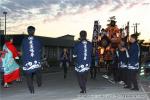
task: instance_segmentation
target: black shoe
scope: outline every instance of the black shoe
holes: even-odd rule
[[[82,91],[84,90],[80,91],[80,93],[86,93],[86,90]]]
[[[34,94],[34,88],[32,89],[33,88],[29,88],[30,93],[33,94]]]
[[[41,85],[41,84],[37,86],[39,87],[43,86]]]
[[[80,90],[80,93],[84,93],[83,89],[81,92]]]
[[[35,93],[33,89],[32,94],[34,94]]]
[[[129,89],[135,91],[139,91],[139,88],[131,88],[133,89]]]
[[[37,81],[37,86],[40,87],[42,86],[42,81],[38,82]]]
[[[31,90],[30,93],[33,94],[34,94],[34,90]]]
[[[34,94],[34,91],[32,91],[31,94]]]
[[[66,79],[66,75],[64,75],[64,79]]]

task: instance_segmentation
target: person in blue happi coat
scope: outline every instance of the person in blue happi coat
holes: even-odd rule
[[[36,37],[34,37],[35,29],[35,27],[31,26],[30,25],[27,29],[28,33],[29,36],[23,39],[22,46],[22,55],[23,69],[25,73],[27,81],[28,89],[29,87],[30,93],[32,93],[33,95],[34,91],[33,78],[35,77],[33,77],[35,74],[37,82],[39,88],[42,84],[41,68],[42,49],[42,44],[40,40]]]
[[[127,47],[126,43],[127,45],[126,40],[127,39],[122,38],[124,39],[121,39],[121,41],[119,45],[119,47],[116,51],[116,52],[118,59],[119,68],[117,69],[119,69],[118,72],[119,76],[118,74],[119,78],[119,83],[124,85],[125,87],[127,84],[127,74],[128,68],[127,67],[129,55],[127,49],[126,51]]]
[[[83,31],[80,32],[80,39],[79,43],[77,43],[74,47],[74,53],[73,57],[77,58],[76,59],[75,69],[79,85],[81,89],[80,93],[86,93],[86,87],[88,72],[90,68],[91,64],[92,56],[92,44],[86,39],[87,35],[87,32],[83,30]]]
[[[128,79],[127,86],[124,88],[129,88],[129,89],[138,91],[139,89],[138,85],[137,76],[139,70],[139,66],[140,52],[140,48],[137,41],[137,35],[136,34],[132,34],[130,38],[130,42],[131,44],[128,51],[129,53],[128,68]]]

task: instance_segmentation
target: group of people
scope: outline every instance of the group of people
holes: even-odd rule
[[[24,38],[21,47],[21,53],[17,51],[17,50],[11,41],[5,41],[5,46],[4,44],[3,48],[0,53],[1,54],[0,61],[0,66],[3,71],[0,71],[4,74],[2,78],[4,83],[4,87],[8,87],[8,83],[16,80],[20,79],[20,69],[18,64],[17,64],[15,59],[18,59],[20,55],[21,57],[22,55],[22,60],[23,66],[22,68],[26,77],[27,83],[27,85],[31,94],[34,94],[35,90],[34,91],[33,79],[35,75],[36,77],[38,87],[42,86],[41,57],[42,59],[42,43],[38,38],[34,36],[35,32],[35,27],[31,26],[30,25],[27,29],[28,33],[28,37]],[[136,41],[137,41],[137,35],[133,34],[130,39],[131,44],[129,48],[129,49],[125,46],[123,42],[121,42],[119,47],[116,53],[119,60],[120,73],[121,77],[120,81],[124,81],[125,85],[125,88],[132,88],[132,90],[138,90],[138,85],[136,76],[139,68],[139,54],[140,50],[138,45]],[[86,86],[87,82],[88,72],[97,66],[93,66],[93,58],[91,57],[95,57],[96,54],[93,55],[92,43],[87,40],[87,32],[83,30],[83,31],[80,32],[80,42],[76,43],[73,50],[74,52],[72,56],[73,56],[75,64],[75,70],[78,82],[81,90],[80,93],[86,93]],[[66,49],[63,50],[65,51],[61,54],[60,58],[61,62],[60,64],[64,69],[64,78],[68,77],[67,76],[67,69],[69,65],[69,59],[70,56]],[[91,77],[96,77],[96,74],[93,76]],[[99,58],[94,58],[94,60],[98,59]],[[95,60],[94,63],[95,65]]]
[[[140,48],[137,41],[138,37],[136,34],[132,34],[130,37],[129,44],[128,46],[125,40],[124,42],[124,39],[121,40],[117,49],[114,50],[112,56],[113,54],[112,60],[111,58],[108,62],[107,60],[105,65],[111,65],[108,69],[108,75],[107,77],[113,74],[113,78],[114,82],[118,82],[124,85],[124,89],[125,88],[138,91],[139,90],[137,77],[139,69],[139,68]],[[86,31],[81,31],[80,34],[80,42],[75,45],[74,48],[74,53],[73,57],[75,58],[75,69],[77,77],[81,91],[80,93],[86,93],[86,86],[88,74],[89,71],[91,73],[91,77],[92,79],[96,79],[97,70],[99,58],[97,52],[93,52],[93,46],[91,42],[89,42],[86,38],[87,34]]]
[[[120,73],[122,81],[125,83],[125,87],[123,88],[128,88],[132,90],[139,90],[138,85],[137,79],[137,75],[139,71],[139,66],[140,52],[140,48],[137,42],[137,36],[136,34],[132,34],[130,38],[130,44],[131,42],[129,49],[128,49],[126,45],[125,47],[125,43],[122,41],[118,51],[119,65],[120,69]]]
[[[117,25],[116,26],[115,16],[111,17],[110,18],[110,22],[105,30],[104,27],[100,32],[99,27],[99,26],[97,21],[95,21],[93,33],[93,41],[92,39],[93,47],[92,59],[91,74],[91,78],[95,79],[96,77],[97,68],[99,68],[99,66],[104,66],[106,69],[106,74],[102,76],[112,83],[119,83],[124,85],[124,88],[128,88],[132,90],[139,90],[138,85],[137,76],[139,69],[140,52],[140,48],[138,44],[138,38],[137,34],[131,34],[133,35],[129,36],[129,22],[125,28],[123,28],[119,29]],[[114,77],[109,77],[112,75]]]
[[[13,82],[14,81],[20,81],[20,69],[21,69],[18,63],[17,62],[17,58],[18,60],[21,55],[22,65],[23,66],[22,68],[24,73],[26,77],[28,87],[30,91],[30,93],[34,93],[34,88],[33,81],[34,75],[36,76],[36,80],[37,80],[38,87],[41,87],[42,83],[41,66],[42,48],[42,43],[38,38],[34,37],[35,29],[35,27],[31,26],[30,25],[27,29],[28,33],[28,37],[24,38],[21,47],[21,52],[17,51],[16,47],[13,44],[12,38],[10,37],[5,37],[5,43],[1,51],[0,52],[0,63],[1,79],[1,85],[2,85],[6,88],[10,87],[9,86],[8,84]]]
[[[139,90],[137,76],[140,68],[139,65],[140,52],[140,48],[137,42],[137,36],[136,34],[132,34],[130,37],[130,46],[128,47],[124,40],[121,40],[121,41],[118,47],[115,51],[114,53],[115,57],[112,66],[110,63],[109,71],[108,69],[109,74],[102,76],[105,78],[109,79],[110,73],[114,74],[113,75],[113,79],[115,83],[123,84],[125,88],[133,90]]]

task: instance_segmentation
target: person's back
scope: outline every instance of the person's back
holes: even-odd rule
[[[22,45],[22,53],[23,69],[24,70],[27,80],[27,84],[30,91],[30,93],[34,93],[33,77],[35,74],[37,82],[39,88],[42,84],[41,68],[42,52],[42,46],[40,40],[36,37],[34,37],[35,29],[35,27],[31,26],[30,25],[27,29],[29,36],[23,40]]]
[[[87,35],[86,30],[85,32],[84,30],[80,32],[80,42],[75,45],[74,48],[74,55],[72,55],[76,58],[76,62],[75,69],[78,81],[81,89],[80,93],[86,93],[86,85],[87,81],[88,71],[90,69],[92,57],[92,45],[91,43],[87,41],[86,36],[87,38]]]
[[[42,50],[42,48],[40,40],[36,37],[32,36],[30,36],[28,37],[23,40],[22,47],[22,55],[23,53],[22,57],[23,63],[24,67],[23,65],[23,70],[26,70],[24,71],[28,70],[32,71],[37,68],[41,67],[40,65],[41,61],[41,58],[42,54],[41,56]]]
[[[77,58],[77,65],[75,66],[77,66],[75,70],[78,71],[83,71],[88,70],[91,64],[91,60],[92,54],[91,55],[92,51],[92,46],[90,42],[85,40],[83,41],[82,41],[76,44],[75,47],[75,52],[77,56],[76,60]]]

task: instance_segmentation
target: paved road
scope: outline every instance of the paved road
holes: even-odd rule
[[[145,79],[141,78],[141,87],[146,94],[147,92],[147,94],[150,99],[150,76],[148,77],[145,78],[147,79],[143,78]]]
[[[30,94],[28,90],[24,79],[22,83],[13,83],[11,86],[11,88],[1,88],[0,95],[0,100],[150,100],[148,97],[149,94],[146,92],[150,92],[148,88],[147,87],[145,91],[145,86],[147,85],[141,85],[140,83],[140,90],[139,92],[133,91],[127,89],[123,89],[121,85],[117,84],[113,84],[109,82],[105,79],[101,77],[101,75],[98,76],[96,80],[94,80],[88,79],[88,81],[87,94],[82,94],[82,95],[79,93],[80,89],[79,90],[78,84],[75,77],[74,73],[69,73],[68,78],[64,80],[63,77],[63,73],[59,72],[61,73],[44,74],[43,77],[43,86],[40,88],[37,87],[35,83],[35,94]]]

